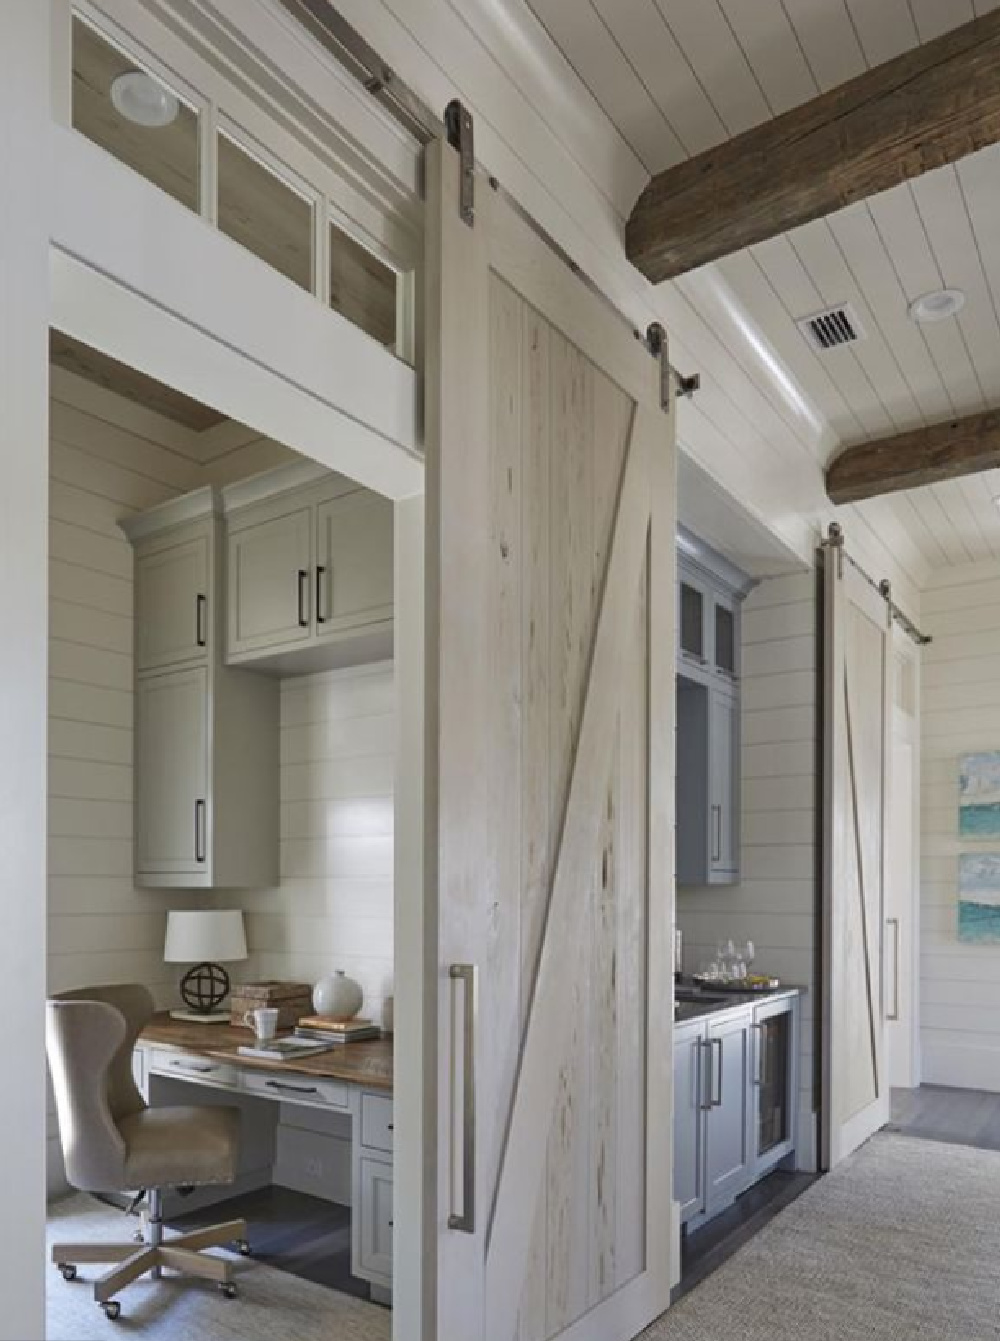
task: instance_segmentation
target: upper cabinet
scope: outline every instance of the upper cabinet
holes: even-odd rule
[[[325,470],[316,478],[315,468],[292,466],[223,490],[227,523],[227,660],[232,664],[250,663],[282,673],[375,659],[391,655],[393,608],[393,504]]]
[[[679,530],[677,648],[677,880],[680,885],[695,886],[738,883],[740,872],[739,812],[740,796],[740,605],[753,583],[744,574],[689,533]]]
[[[209,654],[210,616],[208,605],[208,586],[210,578],[210,538],[205,534],[181,540],[168,535],[145,543],[135,558],[135,596],[137,615],[135,650],[137,670],[144,671],[188,664],[205,664]]]

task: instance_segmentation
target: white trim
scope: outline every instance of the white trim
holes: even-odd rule
[[[131,543],[202,518],[221,515],[221,502],[218,490],[213,486],[205,486],[138,513],[128,515],[119,521],[119,526]]]
[[[330,472],[327,468],[312,460],[291,463],[225,486],[221,492],[224,512],[228,514],[296,489],[314,484],[329,478]]]

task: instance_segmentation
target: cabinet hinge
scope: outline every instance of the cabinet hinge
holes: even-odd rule
[[[474,193],[475,189],[474,124],[471,112],[457,99],[453,99],[446,108],[444,118],[448,142],[460,155],[460,188],[459,211],[461,219],[470,227],[474,226],[475,212]]]

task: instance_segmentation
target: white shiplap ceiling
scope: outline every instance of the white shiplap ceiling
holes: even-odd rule
[[[665,285],[702,317],[731,356],[764,391],[799,446],[805,440],[823,463],[841,446],[1000,405],[1000,152],[998,146]],[[530,8],[648,174],[658,172],[995,7],[1000,0],[529,0]],[[1000,471],[860,504],[861,514],[912,569],[1000,556]],[[863,344],[816,354],[794,324],[796,319],[845,300],[853,305],[867,334]],[[919,328],[907,318],[908,303],[924,292],[944,286],[964,289],[968,302],[957,319]],[[781,470],[782,444],[773,440],[774,470]]]

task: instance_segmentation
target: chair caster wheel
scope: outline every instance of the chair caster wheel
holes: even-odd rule
[[[121,1305],[119,1301],[115,1300],[110,1300],[101,1305],[106,1317],[113,1322],[119,1318],[121,1311]]]
[[[251,1246],[248,1240],[244,1238],[235,1241],[234,1246],[237,1252],[244,1257],[250,1256],[252,1252]]]
[[[231,1282],[224,1282],[219,1285],[220,1292],[226,1299],[233,1299],[237,1297],[237,1286]]]
[[[57,1267],[61,1273],[64,1280],[70,1282],[77,1278],[77,1269],[76,1265],[60,1263]]]

